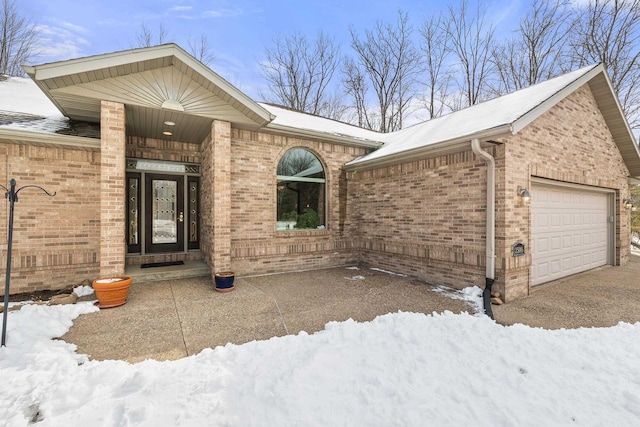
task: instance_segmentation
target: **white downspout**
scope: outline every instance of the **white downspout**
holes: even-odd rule
[[[486,271],[485,288],[483,292],[483,296],[485,313],[493,319],[490,300],[491,288],[495,279],[495,160],[493,156],[481,149],[480,140],[474,137],[471,142],[471,148],[476,155],[485,161],[487,167],[486,202]]]

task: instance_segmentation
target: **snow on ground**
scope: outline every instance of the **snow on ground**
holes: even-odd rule
[[[636,359],[640,351],[640,324],[620,324],[615,327],[551,331],[519,325],[502,327],[484,316],[448,313],[429,315],[402,312],[381,316],[370,322],[330,322],[323,331],[310,335],[304,333],[205,350],[199,354],[176,361],[160,362],[150,360],[133,365],[120,361],[88,361],[86,356],[75,354],[73,345],[51,338],[62,335],[78,315],[96,310],[90,303],[55,306],[27,306],[9,315],[8,346],[0,350],[0,404],[4,425],[21,426],[37,420],[37,426],[156,426],[160,425],[211,426],[308,426],[359,425],[410,426],[432,425],[445,426],[637,425],[640,414],[640,369]]]
[[[407,275],[405,274],[398,273],[382,269],[373,267],[371,267],[370,270],[376,271],[392,275],[403,277],[407,277]]]
[[[443,286],[435,286],[433,291],[453,299],[463,300],[468,302],[473,308],[475,313],[484,313],[484,305],[482,297],[483,290],[477,286],[472,286],[459,290]]]

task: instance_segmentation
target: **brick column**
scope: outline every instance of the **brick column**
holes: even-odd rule
[[[212,136],[213,190],[213,204],[212,208],[213,220],[213,273],[231,269],[231,128],[229,122],[219,121],[214,121],[212,125]]]
[[[126,248],[125,235],[125,206],[126,198],[125,183],[126,159],[125,112],[123,104],[114,102],[101,101],[101,151],[100,184],[100,276],[120,275],[124,274]]]

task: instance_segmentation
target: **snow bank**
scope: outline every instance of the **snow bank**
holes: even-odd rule
[[[640,370],[636,361],[640,350],[640,324],[623,324],[610,328],[547,331],[519,325],[503,327],[486,318],[463,314],[426,315],[409,313],[388,314],[365,324],[352,321],[328,323],[325,331],[205,350],[195,356],[171,362],[147,361],[133,365],[120,361],[90,362],[74,353],[73,346],[45,337],[62,333],[76,315],[94,309],[88,304],[72,306],[26,307],[10,316],[10,346],[0,350],[0,402],[7,425],[20,426],[39,419],[38,426],[155,426],[160,425],[223,426],[436,425],[508,425],[529,426],[552,425],[635,425],[640,417]]]

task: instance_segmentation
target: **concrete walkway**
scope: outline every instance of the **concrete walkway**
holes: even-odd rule
[[[447,310],[454,312],[473,311],[465,302],[448,298],[434,292],[432,286],[399,276],[364,268],[358,269],[335,268],[331,269],[236,279],[234,291],[227,293],[216,292],[211,280],[205,277],[132,284],[128,304],[81,316],[74,321],[74,326],[62,339],[78,346],[78,352],[97,360],[118,359],[136,362],[151,358],[158,360],[176,359],[197,353],[205,348],[232,343],[239,344],[304,331],[311,333],[322,330],[327,322],[348,320],[368,321],[388,312],[407,311],[429,313]]]
[[[210,279],[201,277],[132,284],[128,303],[123,306],[80,316],[63,339],[78,346],[78,351],[98,360],[117,359],[135,362],[150,358],[158,360],[176,359],[198,353],[204,348],[233,343],[237,344],[305,331],[311,333],[322,330],[327,322],[348,320],[369,321],[379,315],[400,310],[427,313],[449,310],[453,312],[474,311],[466,303],[445,297],[433,291],[430,285],[399,276],[364,268],[358,269],[334,268],[321,270],[236,279],[236,289],[229,293],[217,293]],[[612,326],[621,321],[633,323],[640,321],[640,256],[632,255],[629,263],[622,267],[606,266],[534,288],[530,296],[502,306],[493,306],[496,322],[505,325],[520,323],[547,329]]]
[[[493,306],[494,317],[498,323],[506,325],[521,323],[536,327],[550,329],[588,327],[610,327],[622,321],[632,323],[640,321],[640,256],[632,254],[628,263],[621,267],[605,266],[543,285],[534,288],[530,296],[502,306]]]

